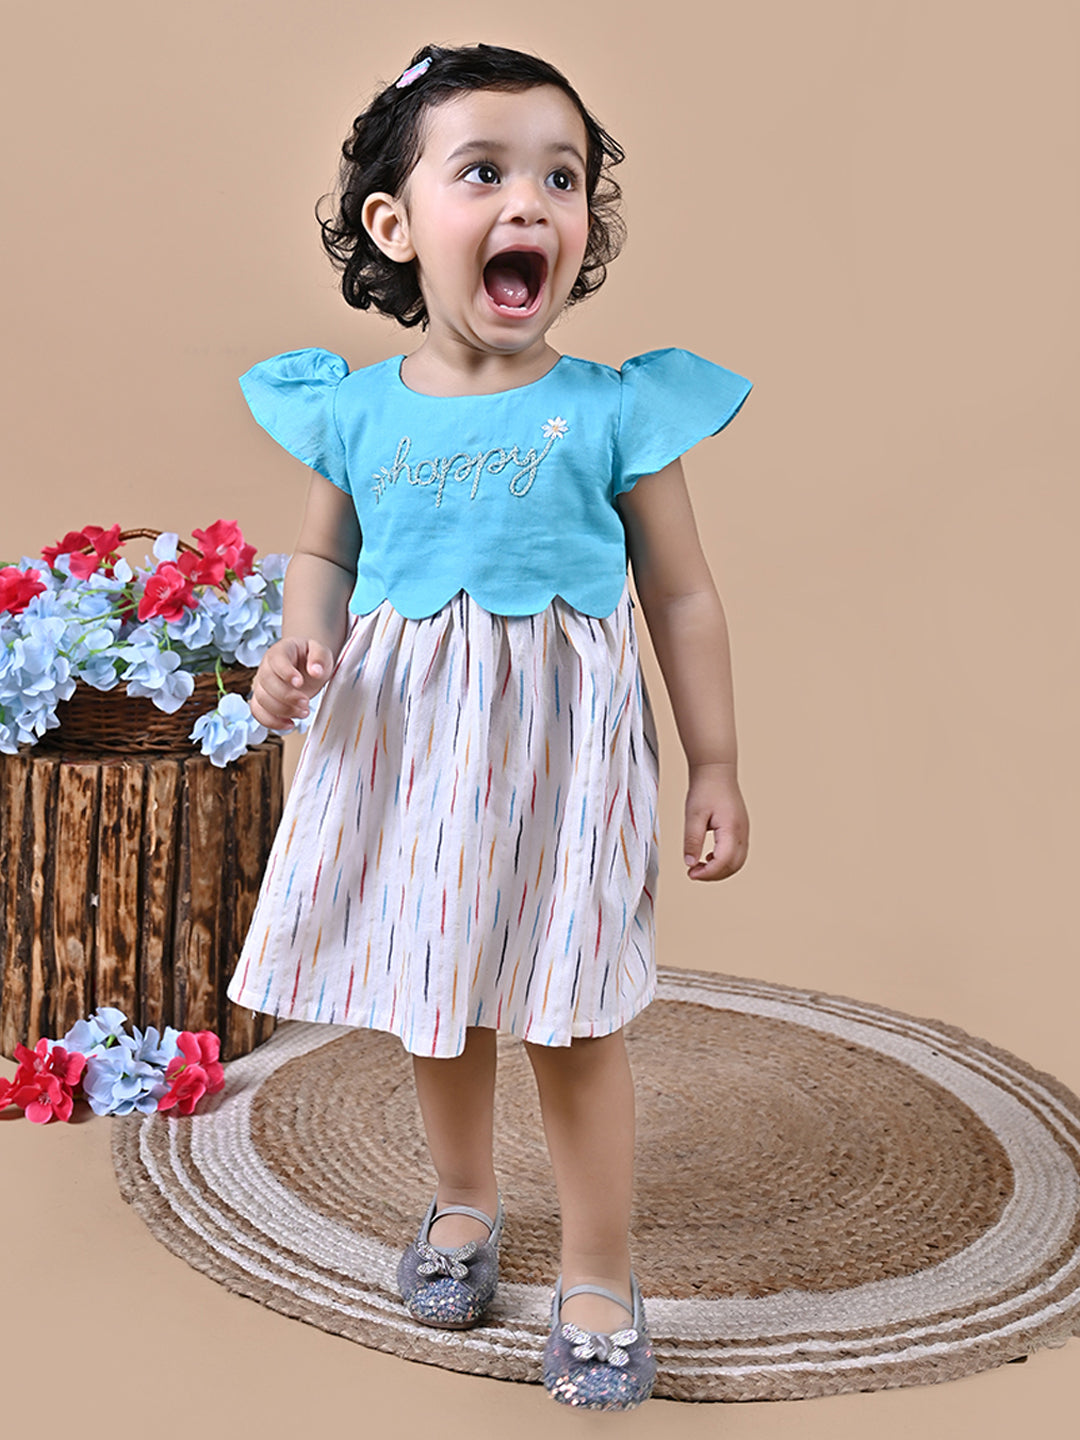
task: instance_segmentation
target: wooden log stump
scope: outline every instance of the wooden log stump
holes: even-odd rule
[[[273,736],[221,770],[200,754],[145,754],[125,757],[26,752],[0,756],[0,1052],[12,1060],[17,1042],[33,1048],[40,1035],[58,1038],[101,1005],[118,1007],[140,1028],[210,1029],[221,1035],[223,1061],[245,1054],[272,1034],[277,1020],[234,1005],[224,993],[245,936],[282,808],[282,741]]]

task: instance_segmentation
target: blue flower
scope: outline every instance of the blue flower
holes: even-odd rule
[[[203,650],[212,644],[215,631],[214,615],[205,598],[196,609],[185,611],[182,620],[167,622],[167,632],[171,640],[192,652]]]
[[[110,594],[117,596],[134,576],[134,571],[125,559],[121,558],[116,561],[111,577],[103,570],[94,571],[84,580],[77,583],[82,586],[87,587],[89,591]]]
[[[229,658],[237,658],[237,650],[248,636],[256,631],[260,624],[265,610],[262,595],[266,587],[266,581],[260,574],[254,573],[241,581],[234,581],[230,584],[226,605],[215,616],[215,640],[223,655]]]
[[[99,1007],[90,1018],[76,1022],[61,1040],[49,1045],[60,1044],[67,1050],[85,1055],[88,1063],[81,1083],[95,1114],[129,1114],[134,1108],[145,1114],[157,1109],[158,1101],[170,1088],[163,1075],[170,1060],[180,1053],[178,1043],[180,1031],[168,1025],[163,1038],[152,1025],[144,1032],[134,1026],[134,1038],[124,1031],[125,1013],[116,1007]]]
[[[235,693],[228,693],[221,700],[215,710],[205,713],[197,719],[190,735],[191,739],[200,743],[202,753],[207,755],[215,766],[221,768],[244,753],[249,745],[261,743],[267,736],[267,730],[255,720],[247,700]]]
[[[171,1088],[159,1066],[139,1057],[135,1041],[125,1035],[119,1045],[88,1056],[82,1083],[85,1094],[95,1114],[100,1115],[110,1114],[125,1115],[135,1110],[145,1114],[156,1110],[158,1102]]]
[[[267,649],[281,637],[282,618],[280,611],[264,610],[257,623],[237,644],[235,650],[236,659],[242,665],[256,667]]]
[[[166,1025],[163,1038],[156,1027],[148,1027],[144,1033],[136,1025],[133,1038],[124,1031],[125,1013],[116,1007],[99,1007],[89,1018],[77,1021],[59,1041],[48,1041],[50,1050],[59,1044],[70,1053],[81,1053],[88,1060],[81,1084],[95,1114],[127,1114],[136,1109],[142,1113],[152,1112],[169,1087],[164,1075],[169,1062],[181,1053],[178,1044],[180,1030]]]
[[[127,1018],[123,1011],[115,1007],[99,1007],[88,1019],[81,1019],[72,1026],[60,1042],[66,1049],[87,1055],[104,1050],[109,1039],[118,1042],[127,1036],[123,1028]]]
[[[70,659],[73,669],[78,676],[96,689],[103,691],[114,688],[118,680],[118,663],[114,648],[119,624],[118,619],[78,635],[70,648]]]
[[[273,553],[265,556],[254,568],[269,582],[275,582],[283,580],[289,559],[288,553]],[[280,586],[273,586],[269,587],[280,597]]]
[[[58,702],[70,698],[76,686],[69,661],[58,649],[67,626],[61,617],[43,617],[28,608],[24,613],[11,619],[22,623],[0,623],[0,750],[15,754],[20,743],[32,743],[49,729],[57,728],[58,722],[55,713]]]
[[[158,709],[173,714],[193,693],[195,681],[193,675],[181,668],[181,657],[173,650],[159,648],[156,640],[142,636],[137,643],[120,647],[120,654],[130,662],[122,677],[127,683],[128,695],[150,698]]]
[[[136,1060],[144,1061],[160,1068],[163,1073],[170,1060],[181,1054],[178,1042],[180,1031],[174,1027],[166,1025],[163,1038],[155,1026],[147,1027],[145,1032],[134,1026],[134,1035],[133,1054]]]
[[[200,587],[199,604],[174,623],[156,617],[139,624],[130,606],[130,589],[148,574],[119,557],[110,576],[100,569],[83,579],[70,576],[71,555],[63,554],[52,565],[24,556],[19,567],[37,569],[44,587],[18,615],[0,613],[0,752],[15,753],[57,726],[56,706],[73,695],[78,679],[103,692],[125,682],[130,695],[148,697],[162,710],[173,714],[194,690],[194,675],[213,669],[216,661],[256,666],[269,646],[280,638],[284,574],[290,557],[281,553],[263,557],[244,580],[232,582],[226,596],[213,587]],[[252,719],[226,710],[214,721],[207,742],[219,758],[266,737]],[[147,566],[177,559],[179,541],[175,532],[165,532],[154,543],[154,560],[147,559]]]

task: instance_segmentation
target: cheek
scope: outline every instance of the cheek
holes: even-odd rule
[[[577,257],[579,267],[587,244],[590,225],[590,217],[586,210],[569,218],[563,232],[564,246],[568,253]]]
[[[448,273],[455,271],[465,263],[477,244],[477,221],[467,208],[448,205],[433,205],[424,212],[422,219],[418,216],[414,225],[413,238],[429,272]]]
[[[438,254],[440,267],[448,271],[457,272],[473,266],[485,232],[483,224],[475,216],[465,211],[447,211],[440,217],[436,232],[431,237],[434,250]]]

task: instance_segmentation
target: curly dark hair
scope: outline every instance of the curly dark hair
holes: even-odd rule
[[[344,144],[336,191],[321,197],[315,208],[324,247],[336,269],[342,270],[341,291],[349,305],[364,310],[373,306],[406,326],[427,325],[427,312],[413,263],[391,261],[375,244],[362,224],[362,207],[367,196],[379,190],[397,196],[420,155],[423,116],[431,108],[459,93],[479,90],[522,91],[541,85],[557,86],[576,104],[587,134],[586,187],[590,226],[583,262],[566,304],[573,304],[597,290],[604,281],[608,264],[618,255],[626,235],[619,209],[621,190],[609,170],[625,158],[621,146],[596,122],[562,72],[536,56],[510,49],[482,44],[451,49],[428,44],[415,53],[408,69],[430,58],[428,69],[406,86],[387,85],[355,120]],[[328,199],[335,211],[325,220],[318,212]]]

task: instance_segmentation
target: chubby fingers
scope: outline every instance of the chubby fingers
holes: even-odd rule
[[[287,732],[294,728],[295,717],[287,715],[275,704],[267,704],[261,699],[258,686],[253,691],[249,704],[253,716],[257,722],[270,731]]]
[[[699,832],[688,826],[684,842],[684,860],[688,868],[688,877],[695,880],[715,880],[725,878],[739,870],[746,859],[747,848],[731,830],[703,825]],[[698,858],[705,840],[706,831],[712,831],[714,845],[703,860]]]
[[[317,682],[316,688],[320,687],[328,679],[334,664],[334,657],[331,651],[318,640],[308,640],[304,664],[307,675]]]
[[[254,683],[251,707],[256,719],[267,727],[280,730],[289,729],[309,712],[309,700],[304,691],[305,674],[292,659],[288,648],[268,651],[259,667]]]

